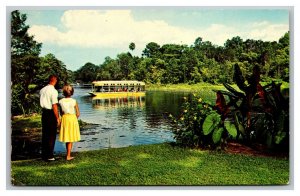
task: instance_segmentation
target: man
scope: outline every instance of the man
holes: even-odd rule
[[[50,76],[49,77],[49,81],[47,86],[43,87],[40,91],[40,104],[42,108],[42,156],[43,160],[48,161],[55,161],[54,154],[53,154],[56,137],[57,131],[57,127],[59,126],[60,122],[59,114],[58,109],[58,91],[53,87],[56,85],[57,81],[57,76],[53,75],[52,75]]]

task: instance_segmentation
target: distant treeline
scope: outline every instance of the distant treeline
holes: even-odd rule
[[[130,52],[125,52],[118,55],[116,59],[106,57],[104,63],[97,65],[88,62],[74,73],[74,78],[86,83],[95,80],[139,80],[147,83],[158,84],[195,83],[203,82],[217,84],[226,82],[233,83],[233,65],[237,63],[240,67],[244,76],[247,77],[251,72],[254,65],[258,65],[262,72],[262,81],[266,80],[277,79],[289,82],[289,32],[287,32],[277,41],[271,42],[251,39],[243,40],[238,36],[227,40],[223,46],[217,46],[208,41],[203,41],[202,37],[198,37],[192,46],[173,44],[166,44],[161,46],[154,42],[148,43],[142,53],[142,57],[133,56]],[[135,44],[131,43],[128,48],[133,51],[135,48]]]
[[[72,83],[76,81],[80,81],[88,83],[94,80],[137,80],[146,82],[146,84],[168,84],[205,82],[214,84],[226,82],[232,84],[233,74],[233,65],[238,63],[245,77],[249,75],[254,65],[258,65],[261,69],[262,73],[262,80],[280,79],[279,80],[289,81],[289,32],[285,33],[278,41],[270,42],[249,39],[244,41],[238,36],[226,41],[224,46],[217,46],[208,41],[204,41],[201,37],[196,38],[194,44],[190,46],[174,44],[166,44],[161,46],[154,42],[148,43],[142,53],[141,57],[134,56],[129,52],[125,52],[117,55],[116,60],[107,56],[102,64],[96,65],[88,62],[75,72],[66,69],[66,65],[52,54],[48,54],[40,58],[42,44],[34,40],[34,36],[28,34],[29,25],[26,25],[27,16],[16,10],[11,13],[11,107],[12,115],[21,114],[29,114],[35,112],[39,112],[38,99],[36,94],[41,87],[45,85],[50,74],[56,74],[59,78],[58,87],[60,87],[65,83]],[[135,45],[132,41],[128,47],[132,52],[135,48]]]

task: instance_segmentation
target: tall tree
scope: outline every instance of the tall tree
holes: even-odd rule
[[[62,86],[66,83],[70,83],[74,81],[70,80],[70,79],[73,75],[66,69],[66,65],[52,54],[50,53],[45,56],[40,58],[39,70],[38,70],[36,75],[35,78],[34,83],[38,85],[40,89],[44,85],[48,82],[48,76],[53,74],[58,76],[58,82],[56,87],[58,88],[62,88]]]
[[[122,53],[118,55],[117,56],[117,60],[123,74],[122,78],[120,79],[129,79],[130,65],[132,61],[132,57],[130,53]]]
[[[36,70],[38,69],[37,65],[39,61],[38,57],[40,53],[42,44],[35,41],[33,36],[30,36],[28,33],[29,26],[25,24],[27,17],[25,14],[21,14],[18,10],[11,12],[11,76],[12,84],[20,83],[24,84],[23,86],[25,90],[29,90],[24,86],[30,84],[32,80]]]
[[[131,42],[129,46],[129,48],[132,52],[135,48],[135,43]]]
[[[289,32],[287,32],[284,36],[279,39],[279,42],[278,47],[275,53],[275,57],[273,62],[272,63],[273,75],[274,73],[273,77],[280,79],[282,79],[285,81],[289,81]]]
[[[27,17],[25,14],[21,14],[17,9],[11,13],[11,78],[12,100],[12,115],[21,113],[26,114],[34,109],[33,105],[35,100],[33,93],[32,83],[39,68],[39,56],[41,49],[42,44],[35,41],[33,36],[30,36],[28,33],[29,26],[25,24]]]
[[[109,57],[106,57],[104,63],[100,65],[99,71],[97,75],[97,80],[120,80],[122,76],[121,68],[117,60],[113,59]]]
[[[97,75],[99,68],[98,66],[92,63],[89,62],[76,71],[75,72],[76,79],[79,80],[83,81],[85,83],[91,82],[97,79]]]
[[[243,51],[243,40],[238,36],[236,36],[229,40],[229,39],[225,42],[224,47],[226,54],[228,58],[228,60],[233,61],[239,61],[240,56]]]
[[[144,50],[142,55],[148,57],[152,58],[155,57],[159,57],[160,55],[160,45],[158,45],[158,44],[154,42],[151,42],[147,44],[145,49]]]

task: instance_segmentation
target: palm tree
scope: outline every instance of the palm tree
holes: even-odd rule
[[[129,49],[133,51],[135,48],[135,43],[131,42],[129,45]]]

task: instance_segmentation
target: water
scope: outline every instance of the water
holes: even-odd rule
[[[95,124],[97,124],[91,128],[81,130],[81,141],[74,143],[72,151],[84,151],[111,148],[125,147],[135,145],[160,143],[173,141],[173,135],[171,129],[170,123],[167,117],[170,113],[174,115],[179,114],[183,96],[187,96],[187,93],[161,92],[147,92],[145,97],[120,98],[108,99],[103,100],[95,99],[89,96],[88,93],[90,89],[84,88],[75,88],[75,92],[73,96],[78,102],[81,114],[79,119],[83,120],[85,122]],[[56,153],[60,153],[65,152],[65,144],[58,141],[56,141],[55,150]]]

